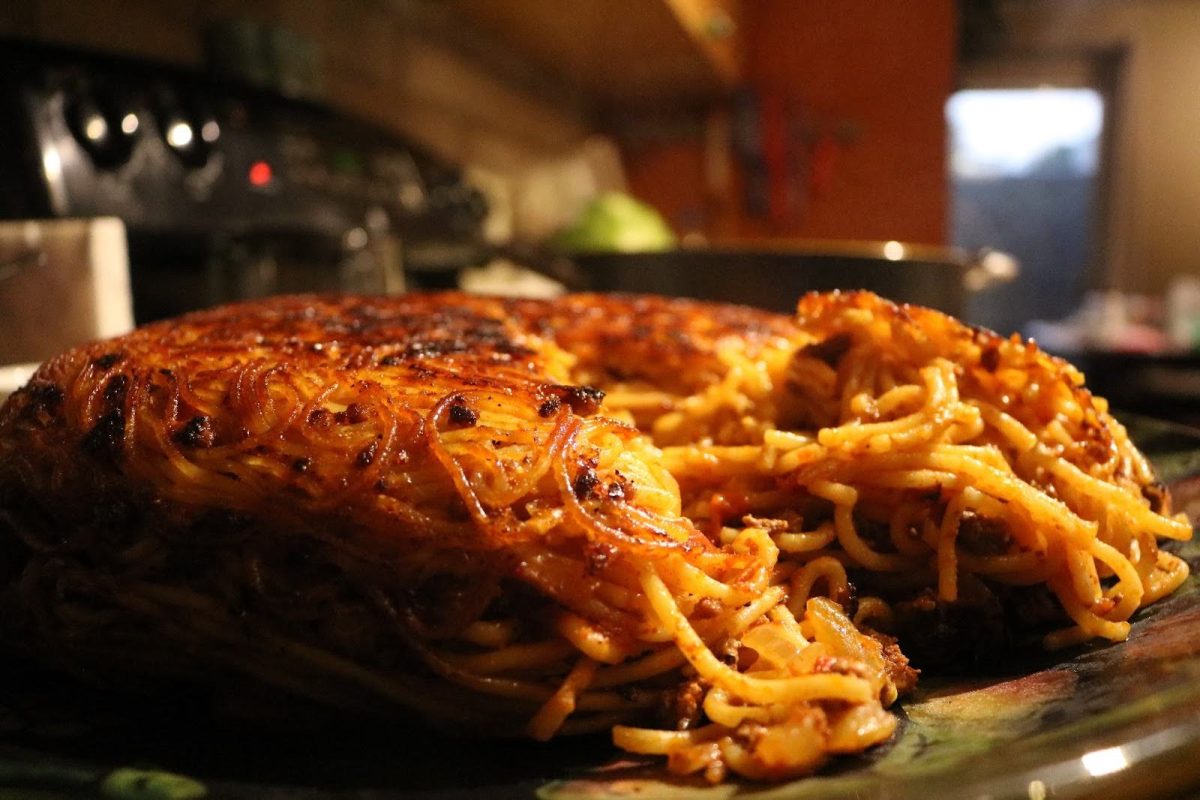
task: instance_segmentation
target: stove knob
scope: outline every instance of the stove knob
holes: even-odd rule
[[[196,102],[188,109],[171,97],[162,96],[158,104],[158,120],[161,133],[167,145],[185,165],[195,168],[203,167],[208,161],[214,146],[222,132],[214,114],[206,107]]]
[[[197,98],[189,106],[190,116],[193,122],[202,147],[210,154],[213,150],[222,134],[221,127],[213,110],[208,103]]]
[[[112,93],[99,91],[94,93],[81,94],[68,102],[66,109],[66,120],[75,139],[89,155],[96,166],[107,169],[115,168],[127,161],[133,150],[141,124],[141,119],[136,109]]]
[[[202,167],[207,161],[209,153],[192,120],[182,114],[166,114],[159,120],[163,138],[168,146],[185,165],[192,167]]]

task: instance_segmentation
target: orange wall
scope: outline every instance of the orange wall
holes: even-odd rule
[[[943,107],[952,87],[955,51],[955,16],[953,0],[924,0],[902,3],[845,0],[836,3],[789,0],[759,0],[744,5],[745,81],[767,105],[775,107],[775,138],[787,140],[786,168],[776,180],[774,212],[762,218],[749,214],[744,204],[742,172],[734,158],[733,178],[717,197],[712,194],[700,138],[634,146],[626,150],[631,191],[662,209],[678,228],[699,217],[709,238],[869,238],[941,243],[946,236],[946,130]],[[825,140],[813,159],[813,140]]]

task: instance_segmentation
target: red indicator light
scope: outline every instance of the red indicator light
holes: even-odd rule
[[[248,172],[248,178],[251,185],[258,187],[264,186],[271,182],[273,175],[271,166],[266,161],[257,161],[252,164]]]

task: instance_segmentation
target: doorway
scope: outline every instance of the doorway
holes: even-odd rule
[[[971,298],[966,319],[1006,335],[1015,331],[1026,332],[1032,320],[1061,320],[1079,309],[1088,290],[1103,283],[1106,161],[1111,94],[1095,78],[1100,72],[1072,59],[1073,69],[1063,70],[1059,60],[1020,61],[1015,68],[995,71],[951,95],[945,109],[949,134],[950,243],[972,250],[989,247],[1009,252],[1021,262],[1020,274],[1013,282],[988,289]]]

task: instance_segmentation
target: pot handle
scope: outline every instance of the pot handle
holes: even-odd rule
[[[1020,263],[1015,257],[1008,253],[983,247],[972,255],[966,266],[963,278],[965,289],[974,292],[996,285],[1012,281],[1020,273]]]

